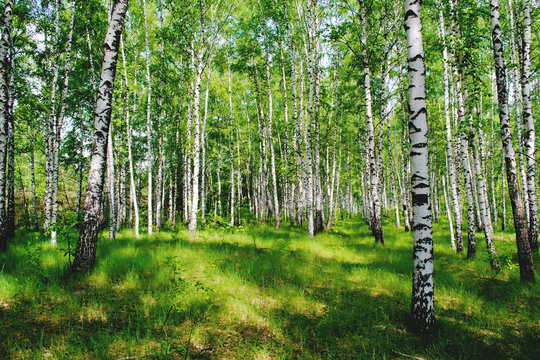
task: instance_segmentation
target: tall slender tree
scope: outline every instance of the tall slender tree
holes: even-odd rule
[[[8,54],[11,43],[13,0],[6,0],[5,4],[2,29],[0,41],[0,251],[6,251],[8,239],[6,212],[6,168],[7,146],[8,137],[7,130],[7,126],[9,115],[9,91],[8,74],[10,69]]]
[[[129,0],[114,0],[105,41],[101,75],[99,83],[97,100],[94,112],[95,116],[93,144],[83,218],[80,234],[77,244],[73,267],[74,271],[86,271],[95,265],[102,200],[102,196],[105,173],[108,135],[112,109],[112,100],[118,53],[122,31],[127,11]]]
[[[520,276],[522,281],[533,282],[535,281],[533,260],[528,235],[528,226],[523,201],[519,189],[516,160],[512,136],[510,129],[508,103],[508,97],[502,35],[500,20],[499,0],[491,0],[490,7],[491,26],[494,61],[496,76],[499,108],[500,128],[503,149],[506,168],[506,174],[512,208],[520,269]]]
[[[407,42],[407,49],[409,88],[409,130],[411,146],[411,186],[413,210],[414,259],[412,301],[411,311],[414,325],[418,330],[429,330],[435,321],[434,310],[433,252],[432,217],[430,202],[430,191],[428,147],[428,131],[425,84],[425,71],[421,16],[421,1],[415,0],[405,0],[405,27]]]
[[[538,239],[538,231],[539,226],[535,176],[536,172],[535,149],[535,127],[532,108],[530,79],[531,75],[531,37],[532,39],[530,4],[530,0],[523,0],[523,30],[522,61],[521,86],[523,107],[523,119],[525,131],[524,142],[525,148],[524,152],[527,166],[527,184],[529,211],[529,240],[531,251],[538,252],[539,248]]]

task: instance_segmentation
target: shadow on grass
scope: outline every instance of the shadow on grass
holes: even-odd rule
[[[436,275],[436,291],[446,295],[451,291],[465,291],[467,295],[457,300],[465,303],[460,307],[443,304],[437,307],[437,324],[430,335],[419,335],[409,330],[409,286],[412,267],[410,240],[390,233],[386,247],[375,245],[367,227],[347,224],[313,239],[285,230],[276,231],[269,228],[231,232],[205,231],[194,238],[183,232],[149,239],[120,238],[116,241],[100,240],[97,266],[93,273],[77,279],[65,280],[51,275],[48,285],[37,281],[0,308],[0,332],[4,335],[0,347],[2,357],[43,357],[47,348],[58,358],[111,358],[149,353],[166,358],[182,357],[193,322],[185,312],[175,311],[167,318],[175,296],[166,259],[177,252],[196,254],[204,264],[214,266],[213,275],[240,278],[238,288],[229,289],[233,295],[214,291],[214,305],[200,322],[199,337],[205,343],[194,342],[188,347],[192,358],[244,358],[265,357],[333,359],[372,358],[399,358],[398,353],[420,355],[429,358],[540,358],[538,346],[540,335],[534,321],[539,306],[531,303],[530,322],[519,324],[511,320],[492,327],[493,316],[487,318],[475,308],[468,309],[466,301],[473,298],[492,307],[519,306],[522,301],[537,301],[539,296],[529,296],[518,286],[509,281],[497,280],[489,283],[489,291],[484,290],[485,278],[462,271],[471,262],[462,258],[449,257],[446,252],[436,253],[440,260]],[[226,297],[234,297],[244,285],[254,290],[254,299],[242,299],[241,305],[249,304],[257,320],[229,318]],[[20,283],[31,275],[10,262],[2,273],[15,276]],[[362,256],[358,262],[336,256],[335,248],[342,249],[352,259]],[[22,263],[29,255],[22,252],[12,255]],[[327,245],[323,256],[313,249]],[[193,306],[203,306],[202,301],[195,300]],[[9,253],[0,257],[4,264]],[[300,241],[305,247],[292,247]],[[523,317],[524,310],[516,309]]]

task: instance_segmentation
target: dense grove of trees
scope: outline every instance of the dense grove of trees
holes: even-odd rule
[[[433,321],[433,244],[431,223],[446,215],[450,222],[448,241],[457,252],[476,257],[476,231],[483,231],[492,267],[498,267],[493,231],[514,226],[522,281],[535,281],[531,252],[538,251],[538,211],[536,194],[535,121],[538,117],[539,3],[531,0],[477,1],[281,0],[197,1],[173,0],[5,0],[3,4],[0,50],[0,249],[5,250],[17,226],[43,231],[55,246],[58,228],[71,212],[77,215],[80,233],[73,269],[84,270],[94,266],[99,232],[108,227],[111,239],[120,227],[133,228],[137,237],[144,226],[148,233],[185,224],[193,233],[210,223],[235,226],[254,221],[304,226],[311,237],[328,229],[340,218],[358,213],[370,224],[376,242],[384,243],[382,220],[394,221],[398,227],[414,231],[413,315],[419,328],[428,328]]]

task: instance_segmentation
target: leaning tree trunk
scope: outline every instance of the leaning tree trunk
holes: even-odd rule
[[[405,28],[407,40],[407,49],[409,84],[409,122],[411,149],[411,186],[413,210],[414,258],[412,299],[411,311],[415,327],[420,330],[429,330],[435,321],[434,310],[433,254],[432,217],[429,198],[430,194],[428,153],[428,132],[425,85],[425,75],[424,54],[420,13],[421,2],[414,0],[405,0]]]
[[[7,144],[7,124],[9,116],[9,91],[8,76],[9,66],[8,52],[10,47],[12,15],[13,0],[7,0],[5,4],[3,23],[0,41],[0,251],[6,251],[8,238],[7,230],[6,207],[6,198],[5,194],[6,184],[6,166]]]
[[[499,0],[491,0],[490,9],[493,50],[496,74],[499,109],[499,114],[501,130],[501,135],[506,167],[506,174],[513,214],[514,224],[515,229],[521,280],[524,281],[535,282],[534,267],[528,236],[528,229],[524,206],[519,189],[516,160],[512,136],[510,129],[508,105],[508,98],[504,57],[501,24],[500,26]]]
[[[371,219],[372,231],[376,242],[384,243],[381,215],[381,204],[379,190],[379,175],[377,170],[377,166],[375,154],[375,138],[373,118],[372,114],[371,83],[371,77],[369,65],[367,57],[367,30],[365,9],[362,3],[360,19],[362,31],[362,56],[364,72],[364,80],[366,116],[367,144],[368,157],[370,173],[371,193],[372,208]]]
[[[104,46],[104,55],[96,105],[94,113],[95,117],[93,149],[91,157],[86,199],[82,225],[79,238],[77,243],[76,252],[73,264],[73,270],[82,271],[90,269],[95,266],[103,188],[105,174],[108,133],[112,110],[112,98],[120,40],[129,0],[114,0],[112,11]]]
[[[525,130],[525,151],[527,166],[527,186],[529,206],[529,240],[531,251],[538,252],[539,248],[538,237],[538,230],[539,226],[535,176],[535,169],[536,165],[535,158],[535,125],[533,120],[530,78],[531,74],[530,70],[531,62],[530,50],[531,44],[531,20],[529,0],[523,0],[523,9],[524,15],[523,20],[522,73],[521,77],[523,112],[523,119]]]

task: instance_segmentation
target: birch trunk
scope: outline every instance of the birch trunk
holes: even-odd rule
[[[228,56],[227,60],[228,80],[229,111],[229,140],[230,174],[230,226],[233,227],[235,223],[234,219],[235,201],[235,188],[234,165],[234,133],[233,124],[234,124],[233,115],[232,90],[231,77],[230,60]],[[271,109],[269,112],[271,118]],[[271,93],[269,94],[270,98],[271,98]],[[270,103],[270,110],[271,108],[271,101]]]
[[[35,155],[34,142],[35,136],[33,124],[32,124],[30,129],[31,135],[30,133],[31,139],[30,137],[31,142],[30,147],[31,147],[30,152],[30,159],[31,181],[32,202],[33,216],[32,223],[34,231],[39,231],[38,217],[37,206],[37,199],[35,182]]]
[[[488,252],[492,257],[497,255],[493,241],[493,230],[491,221],[491,217],[489,209],[489,205],[487,202],[487,189],[485,177],[483,176],[480,156],[478,147],[482,145],[474,144],[473,152],[477,177],[477,188],[478,200],[483,226],[485,236],[485,240]],[[490,262],[493,269],[499,266],[492,258]]]
[[[408,180],[408,157],[406,153],[410,148],[406,143],[406,139],[408,136],[408,118],[407,113],[405,110],[406,106],[405,93],[404,79],[402,77],[400,80],[400,98],[402,109],[402,124],[403,128],[402,135],[402,158],[401,165],[402,163],[401,180],[402,183],[400,187],[401,191],[402,206],[404,221],[404,228],[405,232],[410,231],[410,222],[408,201],[409,197],[407,190]],[[403,68],[400,61],[399,68],[399,73],[403,75]]]
[[[513,4],[514,0],[508,0],[508,9],[509,31],[510,49],[511,63],[516,65],[511,67],[510,73],[510,78],[512,85],[512,92],[508,95],[513,98],[513,107],[515,112],[517,128],[517,145],[520,177],[522,189],[522,193],[527,222],[529,222],[530,217],[529,210],[528,188],[526,167],[527,163],[526,156],[523,146],[525,142],[523,134],[523,125],[525,125],[525,119],[522,119],[521,108],[522,103],[521,94],[519,87],[518,64],[518,59],[516,47],[515,34],[514,17]]]
[[[443,192],[445,204],[446,211],[449,222],[450,234],[451,245],[453,250],[455,250],[455,237],[453,225],[452,212],[448,194],[447,187],[447,178],[445,175],[443,178]],[[448,155],[446,160],[448,164]]]
[[[501,187],[502,209],[502,231],[506,230],[506,193],[505,178],[504,174],[506,173],[505,168],[506,168],[505,163],[505,161],[504,152],[501,158],[501,170],[502,174],[501,179]]]
[[[146,0],[143,0],[143,7],[145,30],[145,46],[146,68],[147,96],[146,128],[147,132],[147,155],[146,160],[148,163],[148,236],[152,235],[153,218],[152,189],[153,184],[152,177],[153,158],[152,149],[152,130],[151,107],[151,98],[152,90],[150,72],[150,60],[149,39],[148,30],[147,11]]]
[[[314,86],[315,76],[314,72],[312,48],[313,46],[311,39],[312,24],[312,2],[308,1],[307,11],[308,23],[308,48],[307,52],[308,72],[309,89],[308,110],[309,115],[305,120],[304,129],[305,162],[304,168],[305,170],[306,197],[305,195],[306,204],[306,208],[308,215],[308,236],[315,236],[315,227],[313,213],[313,170],[312,147],[312,128],[311,123],[314,117]]]
[[[115,180],[115,176],[113,148],[113,139],[112,134],[113,128],[110,124],[108,133],[107,150],[107,179],[109,195],[110,211],[110,222],[109,239],[115,239],[116,233],[116,203]]]
[[[412,301],[411,309],[414,326],[421,330],[429,330],[435,321],[434,309],[433,254],[432,217],[429,198],[430,194],[428,152],[428,132],[425,85],[425,75],[424,54],[420,13],[421,2],[414,0],[405,0],[405,28],[407,40],[407,50],[409,82],[409,109],[410,119],[409,123],[411,148],[411,186],[413,209],[414,257]]]
[[[454,214],[455,233],[456,241],[462,252],[463,247],[462,228],[462,217],[460,204],[460,200],[457,189],[456,178],[456,170],[454,164],[454,151],[452,133],[452,126],[450,116],[449,75],[448,56],[448,52],[446,44],[446,34],[443,13],[441,9],[439,13],[440,23],[440,30],[443,43],[443,71],[444,93],[444,105],[446,136],[446,144],[447,164],[449,183],[449,191],[452,202],[452,207]],[[456,244],[452,241],[452,249],[456,250]]]
[[[189,232],[195,232],[197,227],[197,215],[199,200],[199,193],[200,153],[200,120],[199,107],[200,89],[204,66],[204,61],[203,57],[204,53],[204,14],[201,8],[201,15],[202,25],[200,47],[197,57],[197,68],[193,102],[193,126],[194,130],[193,137],[193,166],[191,192],[191,203],[188,228]]]
[[[132,148],[132,132],[130,122],[130,115],[129,92],[129,86],[123,42],[121,37],[121,51],[123,64],[125,85],[126,89],[126,126],[127,138],[128,158],[130,174],[130,199],[133,206],[134,218],[134,225],[135,235],[138,239],[139,235],[139,210],[136,191],[135,181],[135,177],[133,161]]]
[[[66,52],[65,74],[63,91],[62,93],[60,113],[56,121],[54,138],[53,143],[52,185],[51,208],[51,220],[50,224],[54,226],[57,220],[58,206],[58,186],[59,164],[59,151],[61,139],[61,131],[63,126],[69,83],[71,60],[71,52],[73,35],[75,11],[75,1],[71,1],[71,9],[70,28],[68,36],[68,42]],[[56,246],[56,231],[53,226],[51,233],[51,245]]]
[[[318,4],[318,0],[312,0],[313,12],[312,30],[311,35],[313,43],[314,41],[312,64],[315,80],[315,99],[313,111],[313,118],[312,122],[314,143],[313,142],[314,161],[314,191],[316,212],[315,213],[315,233],[322,232],[324,228],[323,199],[321,184],[320,157],[320,149],[319,145],[320,137],[320,125],[319,121],[320,113],[320,80],[319,57],[319,42],[319,25]]]
[[[207,68],[207,77],[205,95],[204,115],[202,128],[201,147],[201,159],[202,157],[201,164],[201,216],[202,226],[206,225],[205,224],[206,210],[206,127],[208,115],[208,105],[210,82],[210,74],[211,76],[210,65],[211,61],[209,56]]]
[[[55,123],[56,125],[56,115],[55,111],[56,103],[56,85],[58,81],[59,66],[58,57],[58,43],[60,34],[59,21],[59,0],[55,0],[55,30],[53,42],[55,47],[53,51],[56,60],[53,66],[53,78],[51,86],[51,107],[47,122],[47,137],[45,145],[45,155],[46,161],[45,168],[46,178],[44,200],[44,217],[43,232],[46,233],[51,223],[53,195],[54,140],[56,136]]]
[[[538,252],[539,248],[538,237],[539,225],[535,175],[536,171],[535,152],[535,127],[532,110],[530,78],[531,74],[531,57],[530,53],[532,33],[531,32],[531,23],[530,4],[529,0],[523,0],[523,33],[521,86],[523,106],[523,120],[525,131],[525,156],[527,164],[527,175],[526,173],[529,210],[529,240],[531,251]]]
[[[365,101],[366,113],[367,147],[370,174],[372,211],[370,221],[373,234],[375,237],[375,241],[384,244],[381,215],[381,203],[379,191],[379,177],[375,153],[375,135],[372,111],[371,86],[371,77],[369,65],[367,57],[367,31],[366,18],[364,5],[362,2],[360,18],[362,31],[362,55],[364,78]]]
[[[495,87],[495,83],[494,78],[490,73],[491,84],[492,82],[491,92],[492,96],[490,118],[490,148],[489,155],[490,153],[491,181],[491,190],[494,227],[497,228],[498,217],[496,197],[495,194],[495,183],[494,160],[494,145],[494,117]]]
[[[77,243],[76,252],[73,264],[73,271],[85,271],[95,266],[103,188],[105,173],[107,146],[107,140],[112,109],[112,99],[119,45],[123,26],[128,6],[128,0],[114,0],[112,11],[104,46],[104,56],[95,111],[94,142],[91,158],[84,214],[79,238]]]
[[[292,193],[296,194],[296,198],[292,195],[293,206],[296,211],[296,219],[299,224],[301,220],[300,217],[301,208],[300,204],[301,184],[301,159],[300,155],[301,141],[301,135],[299,123],[299,119],[298,98],[297,89],[296,56],[295,49],[291,41],[291,34],[290,25],[287,8],[287,1],[283,0],[283,5],[285,18],[286,32],[286,40],[288,49],[289,59],[291,70],[291,82],[293,102],[293,123],[294,127],[293,138],[293,151],[295,160],[295,180],[292,185]],[[294,217],[291,215],[291,226],[294,222]]]
[[[280,219],[279,217],[280,211],[277,187],[277,181],[275,159],[275,153],[273,141],[273,128],[272,124],[273,118],[273,99],[271,85],[270,69],[269,46],[269,39],[268,41],[265,25],[264,32],[264,38],[266,43],[265,48],[265,57],[266,77],[268,92],[268,99],[267,132],[268,144],[270,152],[270,161],[273,191],[273,202],[272,206],[275,220],[275,228],[280,229]]]
[[[521,280],[529,282],[535,282],[534,267],[528,235],[528,229],[524,206],[519,189],[516,160],[512,136],[510,129],[508,106],[508,96],[507,89],[501,26],[500,25],[499,0],[491,0],[490,9],[493,50],[497,84],[497,88],[499,107],[499,115],[501,127],[501,136],[506,166],[506,175],[508,182],[509,191],[513,214],[517,246]]]
[[[14,189],[15,175],[15,165],[14,122],[14,114],[13,110],[14,98],[14,57],[12,40],[10,40],[10,46],[11,50],[8,57],[9,69],[8,98],[7,111],[7,151],[8,155],[7,174],[7,210],[6,217],[7,223],[6,230],[8,239],[12,239],[15,235],[15,193]]]
[[[334,194],[336,175],[336,153],[337,131],[337,120],[338,116],[337,112],[338,108],[338,71],[337,58],[333,68],[334,81],[333,98],[332,111],[333,109],[334,128],[333,151],[331,184],[329,194],[329,208],[328,221],[326,227],[328,229],[330,229],[332,222],[332,212],[334,200]]]
[[[13,0],[6,0],[5,4],[4,13],[0,43],[0,252],[6,251],[8,239],[7,229],[6,208],[6,198],[5,194],[6,186],[6,167],[7,145],[7,124],[9,120],[9,94],[8,73],[10,68],[8,54],[11,41],[12,10],[13,4]]]

